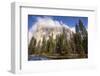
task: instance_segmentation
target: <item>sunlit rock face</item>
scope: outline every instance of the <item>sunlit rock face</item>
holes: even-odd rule
[[[29,31],[29,44],[31,39],[33,36],[36,40],[38,45],[38,42],[42,43],[43,37],[44,39],[44,36],[47,41],[51,35],[53,38],[54,39],[56,39],[57,35],[59,35],[63,33],[63,30],[65,32],[66,36],[66,37],[69,41],[72,36],[73,38],[73,33],[75,33],[74,29],[75,30],[76,29],[68,27],[68,25],[66,25],[61,22],[55,21],[49,18],[44,18],[46,19],[38,19],[37,23],[35,23],[31,29]]]
[[[69,41],[72,36],[73,38],[73,33],[75,33],[68,28],[63,26],[61,26],[57,27],[59,26],[51,27],[40,25],[39,24],[37,28],[35,32],[34,30],[33,37],[37,40],[37,44],[39,41],[42,42],[44,36],[47,41],[51,35],[53,38],[54,39],[56,39],[57,35],[59,35],[63,33],[63,29],[64,27],[64,31],[66,35],[66,37]]]

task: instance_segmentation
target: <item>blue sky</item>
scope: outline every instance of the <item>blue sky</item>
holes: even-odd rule
[[[28,28],[29,30],[32,26],[33,25],[37,22],[37,18],[39,17],[42,18],[49,17],[54,20],[61,22],[62,22],[70,27],[75,27],[76,23],[78,23],[79,19],[83,22],[84,25],[87,29],[88,23],[88,17],[84,17],[74,16],[53,16],[39,15],[28,15]]]

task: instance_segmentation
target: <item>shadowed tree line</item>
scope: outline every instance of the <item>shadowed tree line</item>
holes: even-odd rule
[[[47,41],[44,36],[43,38],[42,43],[42,46],[41,43],[40,45],[41,41],[38,42],[38,45],[36,40],[33,36],[28,47],[28,55],[34,55],[32,54],[37,55],[42,55],[52,59],[56,58],[55,59],[59,58],[57,59],[63,58],[61,59],[66,58],[87,58],[88,52],[88,33],[86,29],[81,20],[79,20],[78,24],[75,25],[75,32],[77,33],[72,33],[72,36],[71,34],[70,39],[67,39],[67,36],[69,36],[65,34],[68,34],[64,31],[67,29],[63,28],[63,30],[62,34],[56,36],[56,39],[53,39],[53,33],[50,37],[49,35],[49,39]]]

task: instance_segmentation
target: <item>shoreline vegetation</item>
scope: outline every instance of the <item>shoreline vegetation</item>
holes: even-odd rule
[[[87,54],[81,55],[80,54],[70,54],[71,55],[59,56],[59,55],[35,55],[34,54],[29,56],[29,59],[28,60],[32,60],[30,57],[30,56],[32,57],[35,57],[36,56],[36,57],[45,57],[46,59],[43,59],[43,60],[55,60],[55,59],[57,60],[57,59],[84,59],[84,58],[88,58],[88,55]],[[35,60],[33,59],[33,60]],[[42,60],[42,59],[41,60]]]
[[[29,45],[28,46],[28,60],[44,60],[59,59],[77,59],[88,58],[88,33],[86,29],[81,20],[79,20],[79,23],[75,25],[75,33],[72,33],[70,37],[70,40],[67,39],[67,35],[66,35],[67,33],[65,32],[66,30],[64,27],[63,30],[62,34],[56,36],[56,39],[53,39],[53,33],[51,36],[50,35],[48,40],[45,39],[47,38],[43,37],[42,44],[41,46],[39,41],[37,45],[37,41],[36,40],[33,36],[32,38]],[[31,56],[36,57],[40,57],[42,58],[30,59],[33,57]]]

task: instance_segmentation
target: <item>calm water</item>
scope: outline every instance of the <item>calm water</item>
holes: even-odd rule
[[[29,55],[28,60],[30,61],[43,60],[48,60],[48,58],[44,56],[39,56],[33,55]]]

